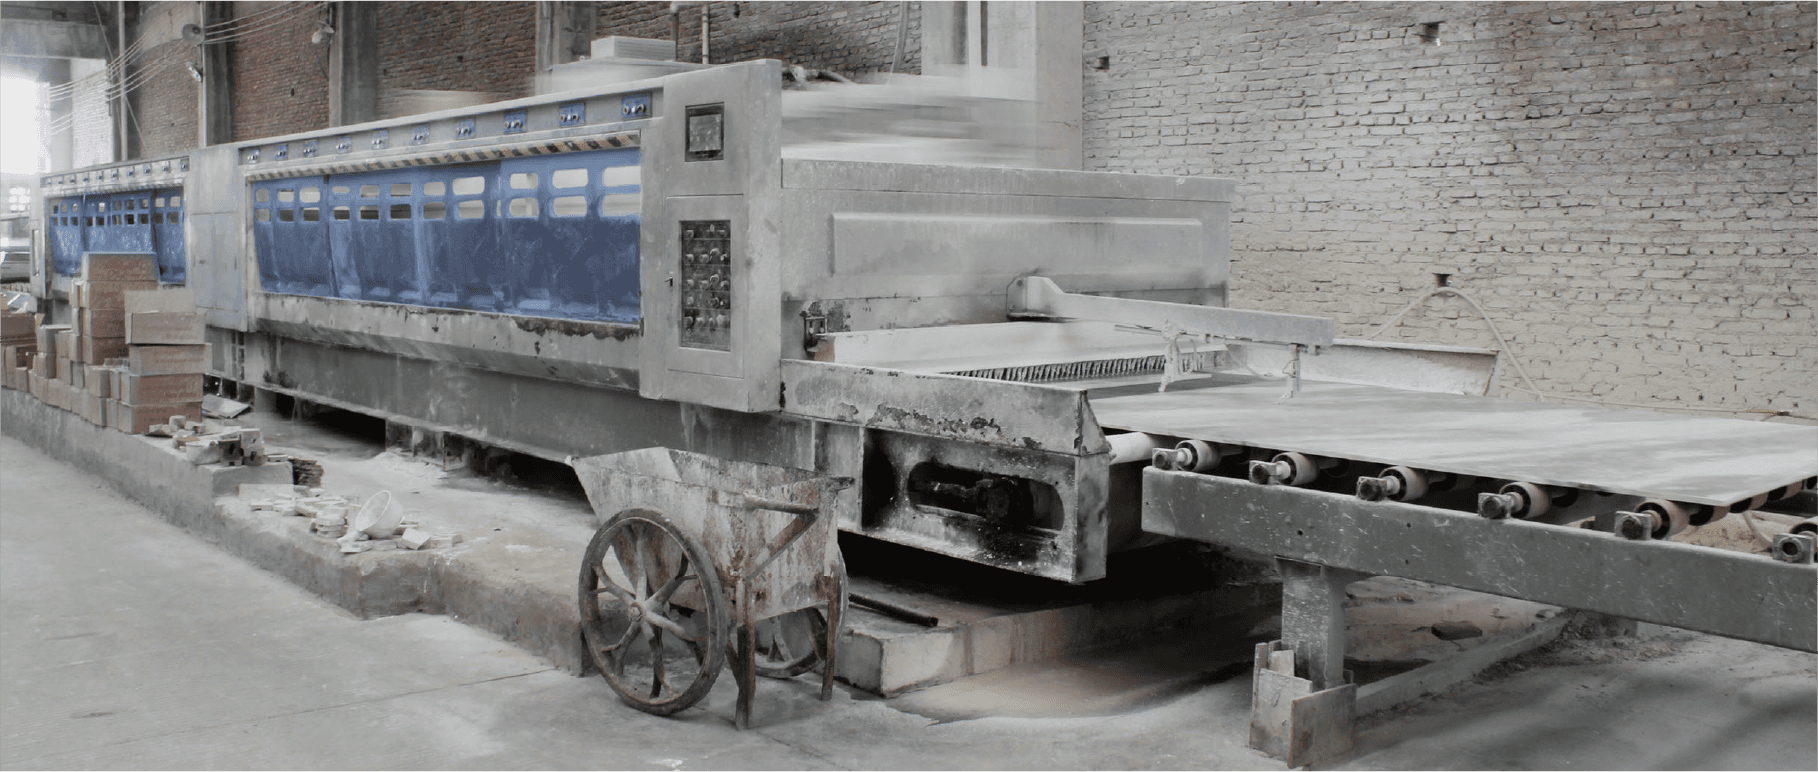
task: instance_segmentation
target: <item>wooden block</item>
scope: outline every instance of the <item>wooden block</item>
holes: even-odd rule
[[[119,378],[119,390],[113,395],[118,399],[131,404],[152,404],[200,402],[203,398],[203,377],[199,374],[144,375],[128,372]]]
[[[119,338],[125,337],[125,323],[126,311],[122,309],[83,309],[77,312],[80,329],[83,334],[94,337]]]
[[[104,426],[106,422],[105,413],[105,398],[91,391],[82,391],[82,416],[90,423],[95,425]]]
[[[126,322],[126,341],[131,344],[188,345],[204,344],[204,324],[201,314],[194,312],[138,312],[128,311]]]
[[[86,390],[86,369],[85,365],[72,362],[68,372],[68,377],[64,380],[70,384],[73,389]]]
[[[86,364],[100,364],[107,359],[121,357],[129,352],[129,347],[125,338],[109,338],[90,337],[80,339],[80,361]]]
[[[52,406],[61,409],[66,409],[69,389],[68,384],[60,380],[49,380],[46,386],[46,402]]]
[[[209,356],[208,344],[196,345],[130,345],[128,369],[135,374],[144,375],[194,374],[205,374]]]
[[[121,420],[120,402],[116,399],[109,398],[104,400],[105,424],[103,424],[109,428],[120,430],[122,425]]]
[[[71,360],[60,356],[56,358],[54,366],[54,378],[65,383],[71,382]]]
[[[137,290],[127,293],[122,307],[126,313],[180,313],[196,311],[196,301],[194,291],[186,288],[164,288],[166,289]]]
[[[36,398],[41,401],[48,401],[48,384],[50,380],[35,372],[30,375],[30,393]]]
[[[201,421],[201,410],[199,401],[180,404],[165,404],[135,405],[122,402],[118,403],[121,417],[120,428],[132,434],[142,434],[147,432],[153,424],[166,423],[173,415],[183,415],[188,421]]]
[[[129,292],[155,290],[159,284],[155,281],[89,281],[84,287],[82,294],[83,308],[92,309],[106,309],[123,310],[125,306],[125,294]]]
[[[81,278],[89,282],[100,281],[148,281],[156,284],[158,277],[154,253],[104,253],[90,252],[84,254],[82,259]]]

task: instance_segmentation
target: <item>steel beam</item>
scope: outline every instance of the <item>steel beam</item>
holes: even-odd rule
[[[1336,322],[1327,318],[1069,293],[1062,290],[1050,279],[1038,276],[1022,276],[1013,281],[1008,290],[1009,315],[1013,317],[1044,317],[1106,321],[1161,330],[1169,330],[1265,343],[1292,344],[1311,347],[1327,347],[1333,345]]]
[[[1376,575],[1396,576],[1622,617],[1810,652],[1818,652],[1818,566],[1787,563],[1761,556],[1666,541],[1627,541],[1610,533],[1514,520],[1487,520],[1471,514],[1394,502],[1364,502],[1349,496],[1297,488],[1256,485],[1243,480],[1149,468],[1143,472],[1143,527],[1146,532],[1198,540],[1298,561]]]

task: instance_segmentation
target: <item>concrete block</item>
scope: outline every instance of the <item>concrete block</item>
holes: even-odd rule
[[[287,483],[283,484],[247,483],[238,486],[234,494],[243,499],[268,499],[297,498],[297,491],[295,486]]]
[[[133,344],[187,345],[199,345],[204,343],[204,323],[201,314],[194,312],[160,312],[143,313],[128,312],[126,319],[126,342]],[[161,295],[172,293],[151,293]]]
[[[105,411],[106,417],[105,424],[107,428],[123,431],[122,413],[119,400],[112,398],[105,399]]]
[[[79,363],[71,362],[68,370],[63,380],[73,388],[79,390],[85,390],[87,385],[86,380],[86,369],[85,365]]]
[[[40,402],[47,402],[48,379],[38,372],[31,372],[29,375],[29,394]]]
[[[208,345],[131,345],[128,355],[128,367],[131,372],[141,375],[205,374],[208,362]]]
[[[47,356],[56,357],[58,338],[59,334],[72,328],[68,325],[41,325],[36,330],[38,350]]]
[[[413,550],[420,549],[432,539],[430,534],[418,528],[406,528],[398,540],[403,547]]]
[[[150,282],[155,288],[158,278],[154,253],[108,253],[88,252],[82,258],[81,277],[85,282]]]
[[[113,379],[107,368],[101,365],[92,365],[86,365],[85,384],[88,389],[103,398],[113,398]]]

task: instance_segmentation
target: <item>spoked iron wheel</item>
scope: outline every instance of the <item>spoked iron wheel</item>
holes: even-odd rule
[[[671,715],[693,705],[709,693],[724,663],[729,615],[717,572],[699,541],[653,510],[634,509],[621,512],[597,531],[587,549],[579,580],[579,605],[583,637],[590,656],[613,690],[630,706],[655,715]]]

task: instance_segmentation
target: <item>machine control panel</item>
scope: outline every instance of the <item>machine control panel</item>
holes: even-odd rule
[[[684,220],[680,222],[681,264],[678,292],[680,298],[679,337],[681,346],[728,351],[731,343],[730,329],[734,306],[731,249],[731,222],[727,220]]]

